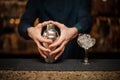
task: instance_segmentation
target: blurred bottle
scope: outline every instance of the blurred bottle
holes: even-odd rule
[[[48,24],[46,29],[43,33],[43,37],[48,38],[46,39],[50,39],[54,42],[58,39],[59,35],[55,28],[56,27],[52,24]],[[55,61],[54,57],[56,56],[54,55],[49,55],[49,53],[47,52],[43,52],[46,54],[47,58],[46,57],[45,62],[49,63],[53,63]],[[49,48],[49,45],[51,45],[47,43],[43,43],[43,46],[47,48]],[[49,50],[54,50],[56,48],[53,48]]]

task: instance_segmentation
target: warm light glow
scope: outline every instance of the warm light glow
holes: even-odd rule
[[[103,2],[107,2],[107,0],[102,0]]]
[[[15,21],[14,18],[11,18],[9,21],[10,24],[14,24]]]
[[[20,20],[18,17],[16,20],[15,18],[15,24],[19,24]]]

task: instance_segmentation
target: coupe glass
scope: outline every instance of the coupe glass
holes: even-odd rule
[[[89,60],[88,59],[88,52],[87,52],[90,47],[91,49],[92,45],[93,47],[96,41],[95,38],[90,38],[92,37],[88,34],[82,34],[80,33],[78,37],[77,41],[79,45],[80,46],[85,49],[85,56],[82,62],[85,64],[90,64]]]

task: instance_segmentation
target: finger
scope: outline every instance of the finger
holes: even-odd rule
[[[45,21],[41,24],[42,26],[43,27],[44,27],[51,23],[51,21]]]
[[[38,50],[40,54],[43,58],[47,58],[47,57],[44,53],[43,51],[38,48]]]
[[[67,42],[65,41],[61,44],[63,45],[59,45],[61,46],[59,47],[50,53],[50,55],[52,55],[60,52],[65,46]]]
[[[51,50],[46,48],[41,45],[39,41],[35,41],[35,42],[37,45],[37,47],[43,51],[47,52],[51,52]]]
[[[44,21],[43,23],[39,23],[36,27],[37,28],[40,30],[42,30],[42,28],[47,26],[47,25],[51,23],[51,21]]]
[[[64,26],[66,26],[64,24],[54,21],[50,21],[50,22],[60,29]]]
[[[51,45],[52,41],[53,40],[48,39],[41,35],[42,29],[42,27],[46,26],[44,27],[48,26],[46,25],[50,23],[49,21],[46,21],[38,25],[41,26],[41,28],[39,30],[40,30],[40,34],[38,38],[39,41],[42,42],[50,43]]]
[[[53,48],[59,46],[61,44],[63,44],[61,43],[65,40],[63,39],[65,38],[61,37],[57,39],[57,40],[48,46],[51,48]]]
[[[39,36],[37,40],[41,42],[42,43],[47,43],[51,44],[52,42],[53,41],[42,36],[40,36],[40,38]]]
[[[62,51],[55,56],[55,60],[56,60],[63,54],[64,50],[64,49],[63,47]]]

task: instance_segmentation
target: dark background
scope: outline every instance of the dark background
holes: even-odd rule
[[[96,45],[87,51],[92,54],[88,55],[92,58],[120,58],[120,42],[119,44],[120,38],[120,14],[120,0],[91,0],[91,13],[93,17],[93,24],[92,29],[90,33],[92,37],[96,38]],[[25,57],[25,56],[29,57],[30,56],[35,57],[39,54],[37,50],[36,45],[32,40],[25,40],[18,35],[17,28],[22,14],[23,14],[27,0],[0,0],[0,57],[4,57],[8,56],[11,57],[15,56],[20,57],[20,56]],[[38,22],[38,21],[37,18],[34,24],[35,26]]]

